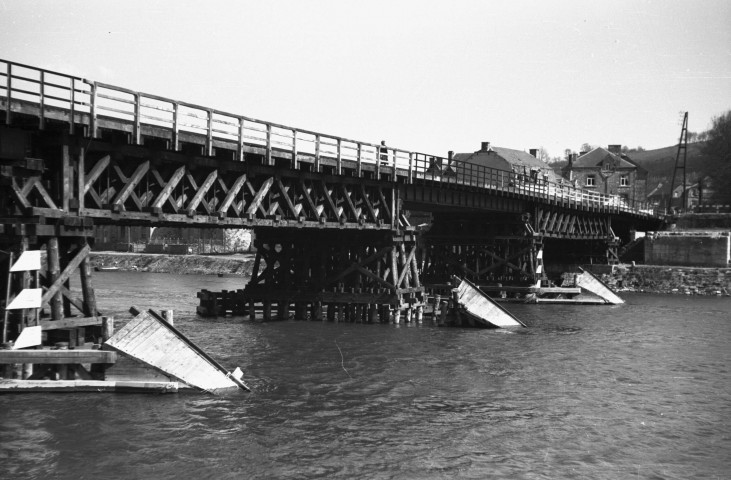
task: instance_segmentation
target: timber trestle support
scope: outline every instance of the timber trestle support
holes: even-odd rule
[[[4,349],[12,348],[13,343],[27,327],[37,327],[42,331],[40,348],[92,350],[109,337],[112,327],[112,320],[102,316],[98,310],[92,280],[92,271],[89,256],[93,239],[93,225],[90,219],[77,217],[51,218],[29,216],[24,218],[0,218],[0,244],[2,268],[3,313],[2,340]],[[103,364],[86,365],[4,364],[0,376],[6,378],[41,379],[50,377],[63,380],[103,378]],[[74,287],[71,282],[75,277],[78,284]]]
[[[365,323],[399,322],[402,317],[407,321],[420,321],[423,313],[424,289],[419,278],[416,237],[413,229],[391,232],[331,230],[277,229],[255,230],[256,255],[251,280],[243,290],[221,294],[201,291],[199,313],[212,315],[229,313],[238,314],[248,313],[256,320],[289,319],[305,320]]]

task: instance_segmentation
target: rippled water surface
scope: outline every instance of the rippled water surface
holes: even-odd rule
[[[0,478],[218,478],[406,478],[649,479],[731,478],[731,299],[625,294],[628,304],[616,307],[507,305],[530,327],[517,332],[414,326],[342,324],[291,321],[259,324],[238,317],[212,320],[195,317],[196,291],[242,288],[242,279],[105,272],[94,276],[101,310],[122,320],[129,306],[176,309],[176,326],[227,367],[241,366],[254,393],[153,395],[121,394],[29,394],[0,396]]]

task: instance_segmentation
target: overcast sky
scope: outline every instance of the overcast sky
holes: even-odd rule
[[[292,126],[370,142],[384,140],[395,147],[441,155],[478,150],[481,141],[522,150],[544,146],[552,156],[562,155],[565,148],[577,150],[585,142],[597,145],[618,144],[656,148],[676,144],[680,131],[679,112],[688,110],[692,132],[708,128],[711,118],[731,108],[731,0],[676,1],[398,1],[179,1],[129,0],[110,2],[0,0],[0,58]]]

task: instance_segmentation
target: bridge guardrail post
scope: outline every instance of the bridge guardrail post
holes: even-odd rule
[[[273,161],[272,155],[271,128],[271,124],[267,123],[266,126],[266,160],[266,165],[272,166],[272,159]]]
[[[207,128],[206,149],[206,155],[210,157],[213,155],[213,111],[209,109],[207,112],[208,119],[207,120]]]
[[[140,133],[140,127],[141,105],[141,96],[139,93],[135,93],[134,96],[135,101],[134,106],[134,113],[133,136],[133,142],[135,145],[139,145],[141,140]]]
[[[12,83],[12,63],[7,61],[6,67],[7,89],[7,93],[6,114],[5,119],[8,126],[11,122],[11,117]]]
[[[97,82],[93,81],[95,82],[91,82],[90,107],[90,119],[89,134],[90,138],[97,138]]]
[[[244,160],[244,119],[239,117],[238,140],[238,157],[239,161],[243,162]]]
[[[45,73],[42,69],[40,72],[39,91],[39,129],[42,130],[45,128]]]
[[[321,157],[321,153],[320,136],[318,133],[315,137],[315,162],[314,169],[316,173],[319,173],[321,169],[320,167]]]

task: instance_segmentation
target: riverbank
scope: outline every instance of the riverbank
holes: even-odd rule
[[[619,293],[623,291],[649,293],[728,296],[731,292],[731,268],[703,268],[668,266],[642,265],[625,265],[588,265],[583,267],[599,276],[606,284]]]
[[[649,293],[729,296],[731,292],[731,268],[703,268],[644,265],[625,265],[586,265],[584,268],[599,276],[607,285],[619,292],[623,291]],[[213,275],[250,276],[253,268],[254,254],[216,255],[180,255],[103,252],[92,252],[91,257],[92,267],[116,267],[120,270],[176,274],[181,275],[192,274]]]
[[[185,255],[147,254],[112,252],[92,252],[91,257],[92,268],[109,267],[115,267],[122,271],[133,271],[176,274],[181,275],[191,274],[214,275],[250,276],[253,266],[254,254],[214,255]]]

